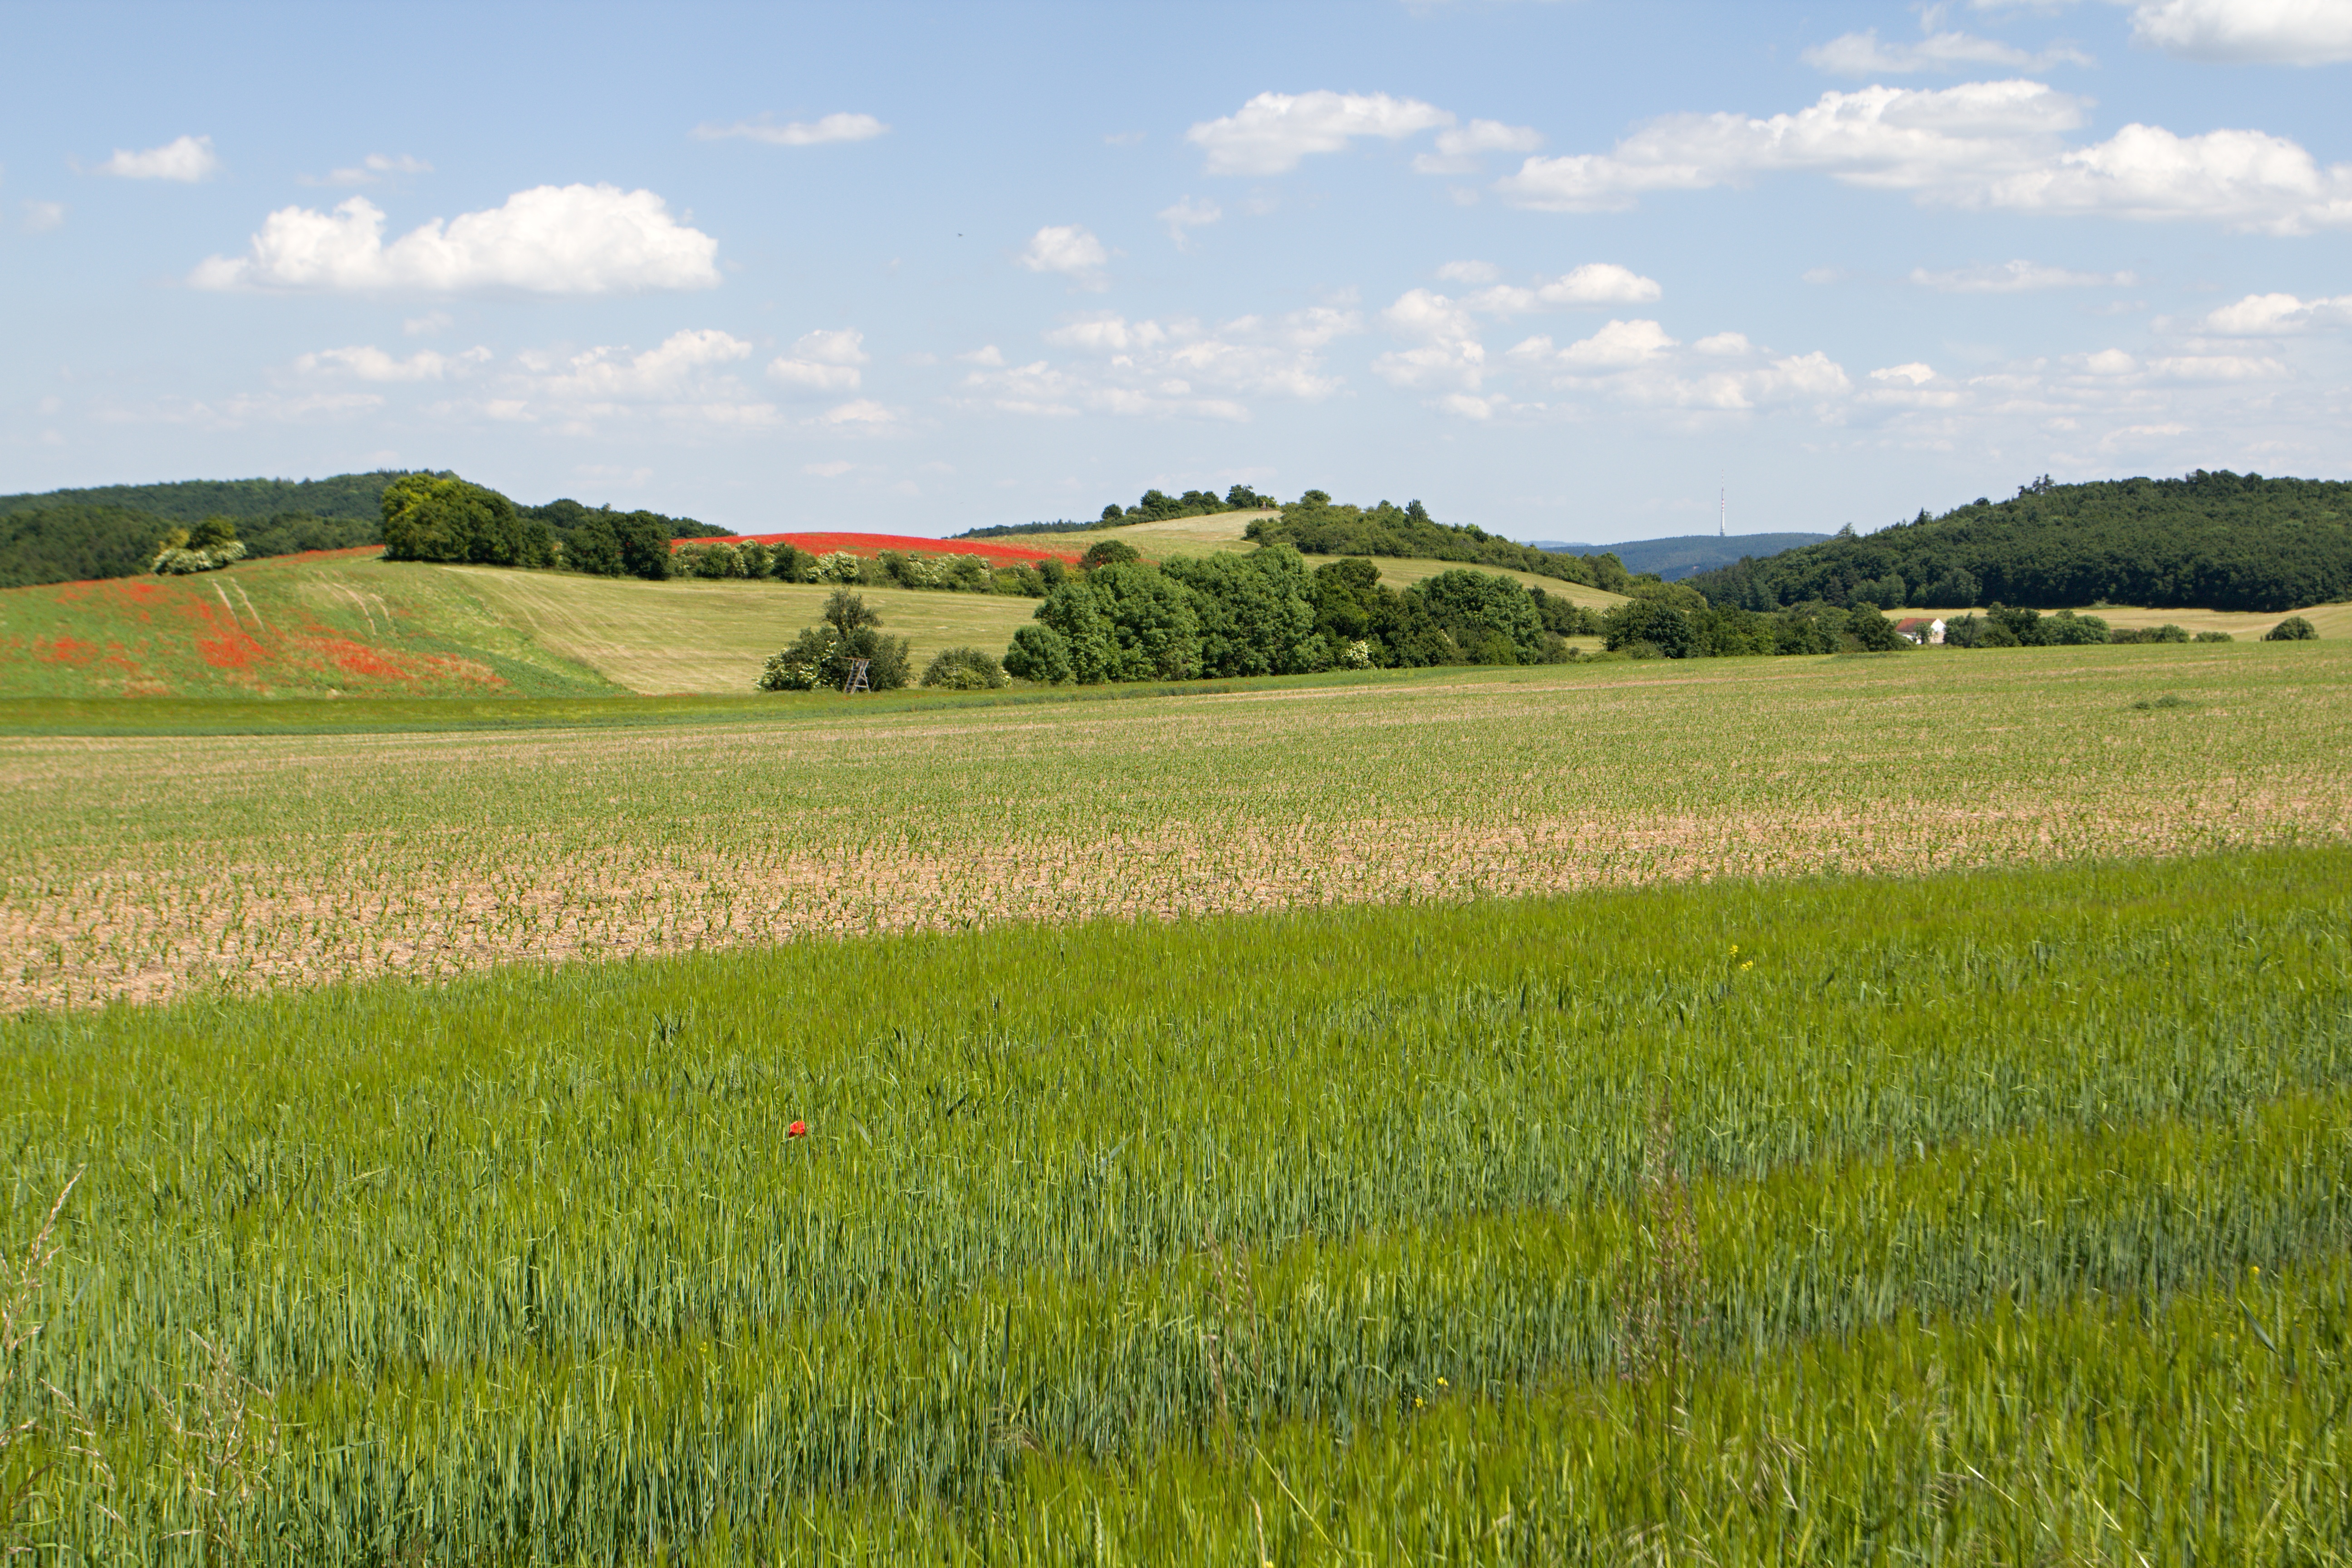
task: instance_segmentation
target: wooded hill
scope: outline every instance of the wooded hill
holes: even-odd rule
[[[1655,574],[1666,581],[1678,580],[1697,572],[1730,565],[1744,558],[1768,556],[1834,537],[1825,532],[1769,532],[1738,536],[1685,535],[1602,544],[1530,541],[1532,548],[1566,554],[1614,554],[1631,574]]]
[[[0,497],[0,588],[121,577],[145,573],[167,532],[207,519],[228,518],[248,558],[383,543],[383,495],[406,470],[380,470],[310,480],[257,479],[110,486]],[[562,533],[592,514],[576,501],[562,500],[516,510]],[[633,512],[666,542],[668,538],[722,534],[727,531],[688,520]]]
[[[1305,554],[1420,558],[1502,567],[1620,593],[1626,592],[1631,576],[1613,554],[1578,556],[1554,553],[1487,533],[1475,525],[1450,525],[1435,521],[1417,499],[1402,509],[1384,500],[1370,509],[1333,501],[1327,492],[1308,489],[1297,501],[1282,506],[1279,517],[1253,521],[1244,535],[1264,545],[1288,543]]]
[[[1687,578],[1713,604],[1762,610],[1817,601],[1838,605],[1965,607],[1998,604],[2042,608],[2110,604],[2270,613],[2352,597],[2352,483],[2197,471],[2180,479],[2136,479],[2059,486],[2043,477],[2000,503],[1981,497],[1969,505],[1861,536],[1844,532],[1828,541]]]
[[[121,577],[145,571],[167,531],[210,518],[231,518],[249,556],[266,556],[376,542],[380,538],[382,493],[399,471],[380,471],[300,481],[262,479],[108,486],[0,497],[0,586],[25,586],[57,582]]]

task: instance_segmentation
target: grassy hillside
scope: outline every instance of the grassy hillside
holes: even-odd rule
[[[469,591],[464,581],[436,571],[386,565],[371,548],[248,562],[199,576],[125,578],[0,591],[0,693],[19,696],[263,696],[369,694],[433,696],[588,693],[620,689],[592,668],[545,647]]]
[[[414,569],[447,574],[541,647],[585,666],[619,686],[642,692],[751,690],[767,659],[818,619],[830,586],[741,580],[649,582],[478,567],[443,566]],[[942,648],[969,645],[1001,653],[1018,626],[1033,616],[1037,601],[1007,595],[867,587],[856,591],[881,615],[885,632],[910,638],[917,671]]]

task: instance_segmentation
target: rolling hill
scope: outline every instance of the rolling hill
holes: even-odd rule
[[[2110,603],[2160,608],[2272,613],[2352,597],[2352,483],[2198,471],[2180,479],[2137,479],[2058,486],[2043,478],[1997,504],[1988,499],[1861,536],[1843,534],[1776,555],[1700,573],[1690,581],[1713,602],[1759,609],[1818,600],[1838,605],[1869,602],[1883,607],[2002,604],[2044,609]]]
[[[1685,535],[1601,544],[1537,542],[1533,548],[1579,555],[1613,552],[1630,574],[1654,573],[1669,581],[1678,580],[1697,572],[1731,564],[1745,557],[1761,557],[1831,539],[1830,533],[1773,532],[1737,536]]]

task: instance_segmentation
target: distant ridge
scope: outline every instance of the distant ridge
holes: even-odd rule
[[[1733,563],[1744,557],[1762,557],[1832,538],[1831,534],[1813,532],[1774,532],[1736,536],[1688,535],[1604,544],[1534,542],[1535,549],[1581,555],[1614,552],[1627,570],[1633,574],[1654,573],[1668,581]]]

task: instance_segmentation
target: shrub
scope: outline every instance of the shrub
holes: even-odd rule
[[[929,665],[919,683],[926,688],[961,690],[994,689],[1007,685],[1007,674],[998,659],[979,647],[961,647],[940,651]]]
[[[683,547],[677,552],[676,565],[679,574],[706,579],[741,578],[748,574],[742,552],[734,544],[697,542]]]
[[[163,538],[149,570],[164,574],[185,574],[218,569],[247,556],[247,548],[236,537],[235,521],[219,517],[204,519],[192,529],[173,529]]]
[[[857,594],[837,588],[826,603],[824,624],[803,629],[793,646],[768,659],[757,687],[768,690],[800,690],[843,687],[849,679],[854,659],[868,659],[868,683],[877,691],[906,687],[910,678],[909,640],[881,634],[880,618]]]
[[[2093,616],[2078,616],[2070,610],[2060,610],[2042,622],[2046,642],[2051,645],[2068,646],[2104,643],[2110,641],[2109,626],[2102,618]]]
[[[1101,566],[1136,563],[1139,560],[1139,554],[1133,547],[1119,540],[1104,540],[1097,542],[1087,551],[1080,560],[1080,569],[1090,572]]]
[[[1633,599],[1611,608],[1601,617],[1605,646],[1610,651],[1624,651],[1637,658],[1646,657],[1687,658],[1693,650],[1696,634],[1687,616],[1673,605],[1654,600]]]
[[[2216,630],[2201,630],[2194,634],[2192,640],[2199,643],[2221,643],[2234,641],[2233,634]]]
[[[1533,664],[1542,658],[1544,626],[1532,595],[1514,578],[1455,567],[1415,584],[1407,596],[1419,599],[1430,615],[1477,663]],[[1663,604],[1650,606],[1672,615],[1677,613]]]
[[[1893,651],[1911,645],[1895,628],[1895,624],[1874,606],[1857,601],[1848,611],[1847,630],[1864,650],[1875,652]]]
[[[1043,684],[1058,684],[1070,681],[1075,676],[1068,639],[1055,627],[1036,622],[1018,627],[1002,666],[1013,677]]]
[[[847,551],[835,551],[814,556],[808,581],[821,583],[861,583],[866,580],[866,565],[854,552]]]
[[[2263,641],[2286,641],[2316,640],[2319,634],[2309,620],[2300,616],[2290,616],[2266,633]]]

